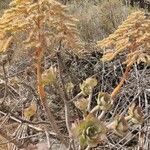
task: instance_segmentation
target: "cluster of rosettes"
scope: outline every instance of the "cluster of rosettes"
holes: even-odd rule
[[[105,122],[104,117],[103,119],[97,115],[97,114],[105,112],[104,114],[110,111],[113,107],[114,101],[110,94],[106,92],[99,92],[97,98],[97,105],[91,110],[88,109],[89,104],[89,100],[87,97],[88,95],[89,97],[92,92],[93,88],[97,85],[97,81],[95,78],[89,77],[91,78],[88,78],[80,84],[80,88],[81,90],[82,96],[75,101],[74,103],[77,108],[82,111],[83,115],[83,120],[75,122],[72,127],[73,138],[74,137],[78,139],[81,146],[82,147],[88,146],[90,147],[94,147],[98,144],[102,142],[105,142],[106,137],[108,132],[112,132],[116,134],[121,137],[125,136],[128,133],[129,129],[130,122],[134,123],[135,124],[142,124],[144,119],[144,114],[143,116],[142,108],[134,103],[130,106],[129,107],[128,112],[126,116],[122,115],[116,115],[113,120],[109,122]],[[100,113],[95,113],[98,112]]]

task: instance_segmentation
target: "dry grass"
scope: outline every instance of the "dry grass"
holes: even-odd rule
[[[107,36],[111,33],[120,25],[123,20],[125,20],[130,11],[129,8],[128,8],[122,4],[119,0],[113,0],[109,2],[108,1],[104,1],[102,2],[96,3],[92,1],[82,1],[78,3],[76,2],[69,4],[69,6],[71,13],[75,15],[79,20],[78,27],[81,34],[82,39],[86,42],[94,42],[98,40],[102,39]]]

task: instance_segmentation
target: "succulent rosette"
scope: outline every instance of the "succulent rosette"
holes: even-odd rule
[[[128,117],[132,122],[136,124],[140,124],[143,123],[144,115],[142,111],[142,108],[138,106],[137,107],[135,103],[134,103],[129,107],[128,114],[129,114]]]
[[[128,123],[125,118],[126,117],[117,115],[112,125],[112,127],[117,135],[121,136],[125,136],[127,134],[128,130]]]
[[[97,84],[97,80],[95,78],[89,77],[91,78],[87,78],[85,81],[84,80],[82,84],[80,84],[80,88],[83,94],[83,95],[87,96],[91,94],[93,89]]]
[[[107,111],[111,109],[112,105],[111,97],[110,94],[109,94],[105,92],[99,92],[97,100],[97,104],[101,110]]]
[[[88,105],[89,101],[85,98],[83,97],[74,102],[75,106],[79,109],[84,112],[86,112]]]
[[[74,123],[72,128],[73,136],[75,136],[79,141],[81,147],[88,146],[93,147],[97,146],[97,144],[102,142],[103,141],[104,141],[106,133],[106,129],[105,125],[101,122],[95,117],[94,116],[93,114],[90,114],[86,116],[84,120]]]

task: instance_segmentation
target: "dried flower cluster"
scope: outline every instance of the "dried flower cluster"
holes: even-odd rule
[[[78,32],[75,24],[77,21],[76,19],[66,13],[67,11],[66,7],[62,5],[54,0],[40,0],[36,1],[32,0],[13,0],[10,4],[10,8],[4,12],[4,14],[0,19],[0,46],[2,47],[0,51],[2,52],[6,51],[7,48],[11,40],[17,32],[24,32],[29,35],[27,35],[25,40],[24,41],[26,48],[33,48],[38,47],[42,45],[44,46],[53,54],[60,43],[63,45],[65,50],[77,52],[81,47],[78,36]],[[39,36],[40,34],[40,38],[39,40]],[[3,45],[1,44],[6,43]]]
[[[98,42],[98,47],[105,48],[106,48],[106,51],[102,59],[104,61],[110,61],[114,59],[117,55],[124,52],[128,54],[124,63],[128,65],[126,66],[131,66],[136,62],[138,63],[142,62],[150,64],[150,45],[149,41],[150,37],[150,23],[149,16],[146,16],[144,12],[138,11],[133,13],[118,27],[118,28],[116,31],[107,38],[103,40]]]

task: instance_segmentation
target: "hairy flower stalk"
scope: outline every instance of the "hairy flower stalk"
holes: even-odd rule
[[[56,123],[56,121],[48,106],[48,101],[47,103],[46,95],[44,89],[44,85],[42,83],[42,79],[41,66],[42,50],[42,48],[37,48],[37,51],[35,51],[39,54],[37,56],[36,54],[37,60],[37,85],[38,91],[40,98],[41,102],[43,106],[49,121],[50,121],[51,126],[53,130],[57,133],[58,138],[66,145],[66,142],[64,140],[63,136],[62,136]]]

